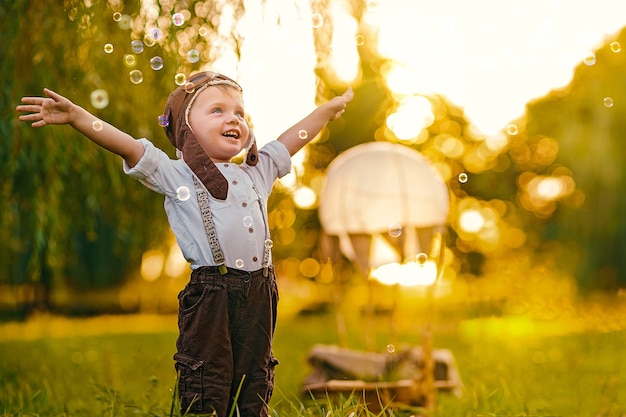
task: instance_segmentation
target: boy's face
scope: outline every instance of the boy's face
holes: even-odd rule
[[[240,93],[229,87],[223,87],[209,86],[196,97],[189,114],[189,123],[198,142],[214,163],[228,162],[245,148],[249,139],[249,128],[246,122],[242,98]]]

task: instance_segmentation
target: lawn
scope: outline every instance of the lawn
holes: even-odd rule
[[[442,417],[455,416],[539,416],[626,417],[626,332],[617,326],[572,326],[572,318],[579,314],[574,311],[566,320],[562,317],[540,320],[520,315],[438,319],[432,326],[435,347],[452,349],[464,384],[464,395],[459,398],[443,392],[438,395],[434,415]],[[170,416],[175,378],[172,359],[176,335],[175,316],[109,316],[75,319],[42,315],[23,323],[0,323],[0,416]],[[314,343],[337,344],[339,339],[333,314],[283,317],[279,320],[274,351],[280,362],[277,370],[276,391],[271,405],[272,415],[282,417],[372,415],[366,412],[342,411],[342,406],[315,403],[300,395],[301,382],[310,370],[306,362],[307,352]],[[375,321],[368,334],[380,351],[389,343],[420,345],[424,322],[413,317],[395,320],[396,333],[391,334],[390,319],[383,316]],[[365,330],[362,315],[356,313],[347,316],[347,338],[352,348],[363,349]],[[605,305],[598,323],[623,323],[623,309]],[[408,416],[412,414],[400,411],[396,415]]]

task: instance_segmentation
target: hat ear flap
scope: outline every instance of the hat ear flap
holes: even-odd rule
[[[246,164],[252,166],[256,165],[258,161],[258,152],[256,142],[255,142],[249,150],[248,150],[246,158]]]
[[[253,129],[249,129],[249,143],[247,147],[246,161],[245,161],[247,165],[253,166],[257,164],[258,160],[258,152],[255,135],[252,130]]]

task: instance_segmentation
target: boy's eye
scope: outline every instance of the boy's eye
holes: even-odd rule
[[[222,109],[220,108],[214,108],[212,111],[212,113],[221,113],[222,111]]]

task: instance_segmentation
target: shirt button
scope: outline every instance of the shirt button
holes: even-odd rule
[[[232,183],[233,185],[237,185],[238,183],[238,181],[237,180],[233,180]]]
[[[256,256],[252,258],[253,262],[257,262],[258,258]]]
[[[224,167],[228,167],[229,165],[230,164],[226,163],[225,162]]]
[[[247,207],[247,203],[245,202],[243,202],[242,205],[242,207]]]
[[[248,229],[249,231],[249,233],[253,233],[254,231],[254,230],[252,227]]]

